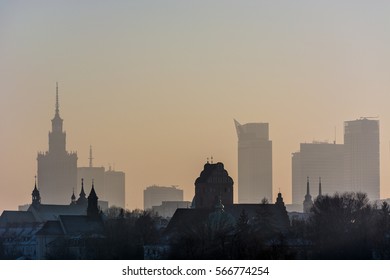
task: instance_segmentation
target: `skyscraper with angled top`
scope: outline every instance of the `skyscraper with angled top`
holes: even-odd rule
[[[56,91],[56,95],[55,114],[52,120],[52,130],[49,134],[49,151],[38,153],[37,159],[38,169],[38,184],[43,203],[60,204],[69,204],[69,198],[77,184],[77,154],[74,152],[66,152],[66,134],[63,130],[63,120],[60,116],[59,109],[58,84],[57,82]]]
[[[249,123],[242,125],[234,119],[238,138],[238,203],[259,203],[264,198],[271,202],[273,197],[272,192],[272,141],[269,140],[269,123]]]

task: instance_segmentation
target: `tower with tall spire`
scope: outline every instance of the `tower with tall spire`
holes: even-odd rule
[[[43,203],[60,204],[69,204],[69,196],[77,186],[77,154],[74,152],[66,152],[66,134],[63,130],[63,120],[60,116],[60,112],[58,82],[56,85],[56,97],[54,118],[51,120],[52,124],[52,129],[49,133],[49,147],[48,151],[38,153],[37,159],[38,169],[38,181],[40,188],[40,193]]]

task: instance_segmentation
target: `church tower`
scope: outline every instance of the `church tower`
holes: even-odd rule
[[[204,166],[204,169],[196,180],[195,183],[195,194],[193,204],[193,208],[202,208],[213,209],[214,207],[220,200],[223,205],[228,206],[233,205],[233,180],[228,174],[224,167],[223,163],[219,162],[215,164],[207,162]]]
[[[32,205],[35,206],[39,206],[41,203],[41,199],[39,190],[37,188],[37,184],[35,179],[35,184],[32,194]]]
[[[92,180],[92,187],[89,195],[88,198],[87,215],[89,219],[95,219],[99,218],[99,211],[98,202],[98,198],[95,191],[94,187],[94,183]]]
[[[307,177],[307,194],[306,192],[305,198],[303,204],[303,212],[306,213],[310,213],[310,211],[313,205],[312,196],[310,194],[309,177]]]
[[[58,82],[56,88],[56,97],[54,118],[51,120],[52,124],[52,129],[49,133],[49,148],[47,152],[39,153],[37,157],[38,169],[38,181],[40,188],[40,192],[43,202],[47,204],[69,204],[68,196],[77,185],[77,154],[73,152],[66,152],[66,134],[63,130],[63,120],[60,116],[59,107]]]

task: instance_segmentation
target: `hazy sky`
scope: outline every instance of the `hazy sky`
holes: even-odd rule
[[[268,122],[273,143],[274,197],[280,188],[286,202],[291,202],[291,153],[299,150],[299,143],[317,140],[334,140],[336,127],[338,144],[343,142],[343,122],[365,116],[379,116],[381,133],[381,198],[390,197],[390,103],[390,1],[129,1],[29,1],[1,0],[0,8],[0,209],[16,209],[17,205],[30,202],[37,167],[36,152],[48,150],[48,136],[54,111],[56,80],[60,89],[60,112],[67,135],[67,149],[78,153],[78,166],[88,166],[89,145],[93,145],[95,166],[115,165],[115,169],[126,172],[127,204],[129,208],[142,207],[142,190],[151,184],[178,185],[184,189],[184,198],[191,201],[194,191],[194,183],[209,156],[222,163],[237,183],[237,140],[233,118],[241,122]]]

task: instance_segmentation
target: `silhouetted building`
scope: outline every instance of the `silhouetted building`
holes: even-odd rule
[[[367,193],[369,200],[378,200],[380,197],[380,164],[379,129],[379,120],[370,120],[366,118],[362,118],[354,121],[346,121],[344,124],[344,160],[345,184],[348,190],[355,192],[362,192]]]
[[[0,217],[0,239],[7,258],[30,259],[43,259],[47,258],[64,259],[93,259],[94,255],[87,251],[88,242],[95,244],[104,238],[104,231],[100,208],[98,205],[98,198],[93,186],[87,200],[84,190],[83,183],[81,189],[80,196],[77,200],[73,192],[70,198],[70,204],[66,205],[42,204],[40,192],[35,181],[34,188],[32,194],[32,202],[27,211],[4,211]]]
[[[182,208],[190,208],[191,206],[191,202],[189,201],[163,201],[161,205],[152,207],[152,211],[158,215],[164,218],[171,218],[177,209]]]
[[[124,208],[126,207],[125,202],[125,197],[126,193],[125,188],[125,173],[121,171],[117,171],[109,169],[109,170],[105,171],[104,176],[104,181],[105,193],[104,200],[108,201],[110,206],[115,206],[119,207]]]
[[[144,210],[151,209],[152,209],[153,206],[157,206],[161,205],[163,201],[183,201],[183,190],[179,189],[175,186],[168,187],[160,186],[153,185],[148,187],[144,190]]]
[[[334,144],[323,142],[315,142],[311,143],[300,143],[300,151],[292,154],[292,203],[295,204],[302,205],[302,199],[306,193],[305,183],[307,177],[313,178],[317,178],[321,177],[325,183],[324,194],[332,195],[336,192],[344,192],[348,190],[343,184],[344,176],[344,165],[343,161],[344,153],[344,145],[340,144]]]
[[[281,193],[279,193],[275,204],[263,204],[259,203],[253,204],[233,204],[233,181],[229,176],[222,163],[218,163],[214,164],[206,163],[200,176],[195,183],[195,194],[192,208],[178,208],[171,219],[166,230],[166,238],[169,240],[177,240],[191,234],[195,233],[200,234],[199,229],[207,229],[207,238],[214,234],[214,236],[222,232],[227,236],[232,236],[234,233],[234,227],[244,214],[248,224],[253,224],[260,220],[266,220],[273,228],[276,234],[274,238],[281,233],[286,233],[290,226],[289,218],[283,200]]]
[[[312,197],[310,194],[310,188],[309,177],[307,177],[307,189],[304,201],[303,202],[303,212],[308,214],[313,206],[313,202]]]
[[[210,209],[214,207],[219,200],[220,199],[225,206],[232,205],[233,203],[233,180],[228,174],[224,167],[223,163],[219,162],[215,164],[207,162],[204,166],[204,168],[200,175],[195,182],[195,192],[193,208],[206,208]]]
[[[272,141],[269,140],[269,123],[249,123],[242,125],[235,120],[235,124],[238,138],[238,203],[259,203],[264,197],[271,201],[273,197],[272,192]]]
[[[87,213],[88,200],[87,199],[84,190],[84,184],[82,183],[81,191],[78,199],[77,200],[74,191],[70,197],[68,195],[68,204],[45,204],[41,203],[41,196],[36,184],[32,193],[32,202],[27,211],[33,213],[34,216],[37,222],[43,222],[51,220],[56,220],[59,215],[86,215]]]
[[[57,83],[56,92],[55,116],[52,120],[52,130],[49,134],[49,150],[44,153],[38,153],[37,161],[38,165],[38,181],[42,198],[44,203],[64,204],[68,202],[69,195],[76,186],[77,184],[77,154],[73,152],[66,152],[66,134],[63,130],[63,121],[59,114],[58,85]]]
[[[92,147],[90,147],[89,167],[77,167],[78,182],[82,177],[88,186],[93,180],[95,183],[95,189],[98,194],[99,192],[99,201],[106,201],[109,206],[115,206],[125,208],[125,173],[120,171],[112,171],[111,166],[107,172],[104,167],[94,167],[93,164],[92,151]]]

